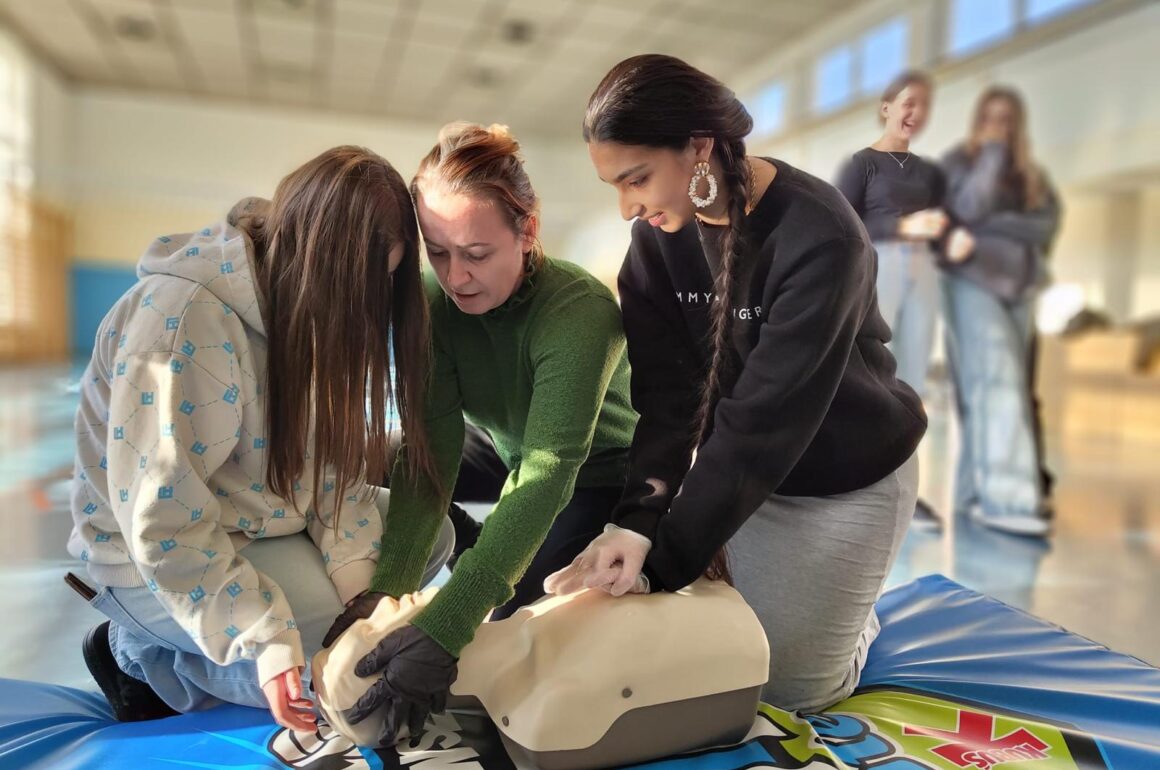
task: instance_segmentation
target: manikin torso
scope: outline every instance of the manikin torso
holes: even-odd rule
[[[639,715],[674,704],[729,693],[743,693],[737,728],[742,736],[751,724],[759,690],[768,677],[769,648],[757,618],[737,592],[726,584],[702,579],[680,592],[613,598],[600,591],[586,591],[568,596],[545,598],[503,621],[483,624],[459,660],[459,675],[450,692],[462,703],[478,701],[507,740],[535,756],[565,751],[569,767],[585,766],[583,752],[603,742],[619,719],[632,711]],[[377,745],[384,726],[376,716],[350,726],[343,716],[375,679],[354,676],[354,664],[387,633],[406,624],[433,597],[435,588],[397,600],[384,598],[369,619],[357,621],[335,644],[314,656],[313,670],[320,705],[331,726],[361,745]],[[648,735],[635,735],[633,741],[639,756],[660,756],[690,748],[679,741],[697,731],[669,723],[650,748]],[[607,744],[598,764],[621,757],[607,754]],[[695,718],[696,707],[681,712]]]

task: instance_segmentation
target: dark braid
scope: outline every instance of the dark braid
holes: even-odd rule
[[[733,92],[719,81],[676,58],[657,54],[634,56],[615,66],[603,79],[589,100],[583,125],[583,140],[662,148],[684,153],[694,137],[714,139],[714,154],[721,168],[723,192],[727,195],[730,226],[721,236],[721,262],[715,282],[716,299],[712,312],[712,355],[706,368],[700,403],[690,426],[690,452],[702,444],[712,430],[712,417],[718,398],[731,387],[735,357],[731,337],[733,312],[732,293],[737,262],[744,249],[744,227],[751,171],[746,160],[744,138],[751,132],[754,121]],[[705,572],[707,577],[732,582],[724,547],[715,556]]]
[[[722,233],[719,244],[721,261],[715,283],[715,300],[712,307],[711,332],[712,355],[702,390],[702,399],[698,409],[696,423],[698,427],[696,446],[703,444],[712,430],[714,409],[719,396],[731,386],[734,362],[731,338],[733,314],[732,295],[736,265],[745,245],[744,224],[749,195],[750,168],[746,161],[743,142],[723,143],[719,152],[724,179],[724,189],[728,196],[729,228]]]
[[[715,282],[715,299],[712,309],[711,339],[712,355],[703,389],[697,416],[698,425],[697,446],[703,444],[712,430],[714,413],[718,397],[731,387],[734,363],[733,347],[731,338],[733,315],[732,293],[737,263],[745,247],[744,225],[749,196],[750,167],[745,158],[744,142],[721,143],[719,154],[728,202],[729,227],[720,238],[720,266]],[[733,581],[726,545],[716,552],[705,573],[710,580],[722,580],[732,585]]]
[[[752,173],[745,158],[745,143],[722,143],[718,157],[722,163],[725,191],[728,196],[728,229],[720,235],[720,254],[722,258],[715,283],[716,298],[712,308],[712,338],[713,354],[701,393],[701,405],[697,409],[697,446],[702,445],[713,431],[713,414],[716,410],[718,398],[731,387],[733,376],[733,278],[738,261],[745,248],[745,217],[749,199],[749,179]],[[711,580],[723,580],[732,586],[733,574],[730,568],[726,546],[713,555],[705,574]]]

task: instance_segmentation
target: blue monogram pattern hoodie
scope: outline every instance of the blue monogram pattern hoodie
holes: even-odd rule
[[[226,221],[197,232],[160,237],[150,245],[138,264],[138,282],[114,305],[99,327],[91,360],[84,374],[76,421],[77,447],[72,503],[73,525],[68,552],[86,562],[90,576],[105,587],[147,586],[209,658],[222,666],[243,659],[256,660],[261,684],[305,660],[298,631],[283,590],[246,560],[243,547],[254,540],[307,532],[321,552],[328,572],[343,602],[367,588],[376,565],[383,525],[375,504],[361,489],[347,490],[336,529],[333,515],[340,492],[325,478],[317,512],[310,505],[315,482],[310,461],[290,500],[279,497],[266,488],[265,385],[267,342],[252,275],[249,239]]]

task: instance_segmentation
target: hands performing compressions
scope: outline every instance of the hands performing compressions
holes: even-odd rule
[[[420,628],[408,625],[390,633],[356,664],[354,673],[359,677],[381,676],[361,697],[346,717],[354,725],[381,709],[386,709],[387,734],[383,736],[388,742],[399,735],[405,724],[413,736],[421,732],[429,714],[443,712],[451,685],[458,675],[457,658],[446,651]],[[549,576],[544,583],[544,592],[559,595],[574,593],[585,588],[597,588],[617,597],[632,593],[650,593],[650,584],[641,571],[652,543],[648,538],[633,531],[608,524],[603,532],[567,567]],[[333,624],[323,640],[323,647],[330,647],[356,620],[369,618],[387,593],[365,592],[351,601]]]
[[[573,593],[586,588],[598,588],[616,597],[631,593],[650,593],[649,580],[641,573],[644,563],[652,544],[649,538],[631,530],[608,524],[603,532],[567,567],[552,574],[545,580],[544,589],[546,593],[561,595]]]

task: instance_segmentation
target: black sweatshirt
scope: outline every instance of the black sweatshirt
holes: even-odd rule
[[[912,154],[907,158],[905,153],[890,153],[867,147],[855,153],[840,172],[836,185],[861,218],[872,241],[899,240],[898,227],[900,218],[925,209],[942,206],[946,187],[944,175],[938,166]],[[904,160],[902,168],[897,160]]]
[[[654,540],[644,569],[655,587],[676,591],[699,577],[712,558],[769,495],[820,496],[853,491],[875,483],[902,465],[914,453],[927,422],[919,397],[895,376],[895,362],[885,346],[891,332],[878,311],[875,289],[876,257],[861,222],[837,189],[782,162],[774,160],[778,175],[746,220],[749,250],[738,260],[733,291],[735,376],[715,409],[714,428],[690,467],[696,407],[711,351],[709,328],[716,250],[702,248],[701,227],[694,223],[671,235],[637,220],[618,281],[632,373],[632,403],[640,414],[631,449],[629,479],[612,520]],[[714,243],[718,228],[706,228],[706,244]]]

